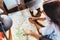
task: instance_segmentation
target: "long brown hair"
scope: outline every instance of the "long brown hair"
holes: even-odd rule
[[[56,1],[52,2],[43,4],[43,6],[44,10],[47,15],[51,20],[52,21],[56,24],[57,24],[60,30],[60,1]]]

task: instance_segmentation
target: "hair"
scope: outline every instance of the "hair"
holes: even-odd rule
[[[30,11],[32,17],[40,17],[42,12],[41,13],[40,8],[37,8],[39,9],[35,9],[38,11],[36,15],[33,15],[33,11]],[[45,26],[41,24],[36,20],[34,20],[36,23],[42,27],[43,27]]]
[[[25,3],[32,1],[33,0],[24,0]]]
[[[47,15],[51,20],[53,22],[58,25],[58,26],[60,30],[60,1],[56,1],[52,2],[43,4],[43,6],[44,10]]]
[[[42,12],[41,11],[39,7],[38,9],[35,9],[39,12],[36,14],[36,17],[40,17]]]
[[[39,7],[38,9],[35,9],[38,11],[36,15],[33,15],[33,11],[31,11],[30,10],[31,16],[36,17],[40,17],[42,12],[41,11]]]
[[[42,37],[38,39],[40,40],[52,40],[52,39],[46,36],[42,36]]]

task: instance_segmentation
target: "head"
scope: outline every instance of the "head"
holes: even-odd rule
[[[40,17],[42,12],[41,11],[39,7],[38,9],[35,9],[38,11],[36,15],[36,17]]]
[[[24,0],[25,3],[32,1],[33,0]]]
[[[42,37],[38,39],[40,40],[52,40],[52,39],[46,36],[42,36]]]
[[[42,12],[41,13],[40,8],[36,9],[37,11],[37,12],[34,16],[34,12],[32,11],[30,11],[31,15],[34,17],[40,17]]]
[[[51,20],[52,21],[56,24],[58,25],[58,26],[60,30],[60,1],[53,1],[55,2],[45,3],[43,4],[43,8],[45,12],[47,15]]]

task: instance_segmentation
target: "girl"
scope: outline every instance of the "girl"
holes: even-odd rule
[[[60,40],[60,1],[56,1],[50,2],[52,1],[48,2],[45,2],[43,6],[44,10],[48,17],[48,21],[46,21],[50,24],[48,24],[44,27],[41,27],[35,23],[33,23],[37,26],[36,27],[43,36],[46,36],[52,39],[53,40]],[[37,37],[40,38],[40,37],[41,36]]]
[[[39,8],[35,10],[37,10],[37,12],[35,16],[33,12],[34,11],[30,11],[30,13],[32,17],[29,18],[29,21],[34,23],[35,22],[41,26],[45,26],[41,24],[36,20],[45,20],[47,18],[40,18],[40,17],[42,13],[40,10],[40,8]]]
[[[45,28],[41,29],[40,28],[40,32],[43,34],[41,35],[48,35],[48,37],[52,38],[54,40],[60,40],[60,34],[59,36],[60,32],[60,1],[52,1],[54,2],[49,1],[51,2],[45,2],[43,6],[45,12],[49,18],[51,20],[47,20],[49,21],[49,23]],[[44,30],[46,31],[43,31]]]

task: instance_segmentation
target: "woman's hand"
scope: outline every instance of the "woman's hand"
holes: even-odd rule
[[[33,18],[29,18],[29,20],[33,25],[35,22]]]
[[[30,19],[35,20],[42,20],[43,21],[47,19],[45,18],[35,17],[31,17]]]
[[[24,33],[28,35],[31,35],[32,32],[28,30],[23,30]]]

